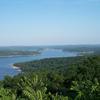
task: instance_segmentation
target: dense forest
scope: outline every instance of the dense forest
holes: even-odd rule
[[[13,77],[7,76],[6,76],[4,80],[0,81],[0,100],[100,100],[100,56],[80,56],[82,57],[55,58],[45,59],[37,61],[33,61],[22,63],[17,63],[13,65],[19,67],[22,71],[23,72],[18,75]]]

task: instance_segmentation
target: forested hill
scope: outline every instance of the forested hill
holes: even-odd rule
[[[37,61],[33,61],[24,63],[18,63],[14,65],[20,67],[23,73],[20,74],[12,78],[13,77],[10,77],[6,76],[4,80],[0,82],[0,99],[3,100],[100,100],[100,56],[91,56],[87,57],[79,57],[59,58],[55,58],[45,59]]]
[[[53,69],[57,71],[58,69],[59,71],[67,69],[68,67],[69,66],[73,64],[75,64],[82,61],[83,60],[85,59],[82,57],[61,57],[59,58],[48,58],[34,61],[26,62],[19,63],[15,63],[14,66],[16,66],[20,68],[23,72],[33,71],[42,69],[43,71],[43,69],[46,70],[44,69],[51,71],[49,70],[53,70]]]

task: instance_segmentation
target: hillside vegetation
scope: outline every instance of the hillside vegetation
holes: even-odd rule
[[[20,67],[20,68],[22,71],[22,73],[16,76],[12,77],[6,76],[5,79],[0,82],[0,99],[3,100],[100,100],[100,56],[91,56],[87,57],[83,56],[85,57],[79,57],[59,58],[55,58],[45,59],[37,61],[34,61],[22,63],[18,63],[14,64],[15,66]]]

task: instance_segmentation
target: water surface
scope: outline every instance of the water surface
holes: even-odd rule
[[[20,56],[6,57],[0,57],[0,79],[3,79],[5,75],[9,75],[12,76],[18,74],[20,71],[18,69],[14,69],[12,65],[15,63],[19,62],[23,62],[28,61],[37,60],[45,58],[60,57],[68,57],[75,56],[78,54],[74,52],[63,52],[62,50],[58,49],[43,49],[45,50],[41,50],[41,54],[32,56]]]

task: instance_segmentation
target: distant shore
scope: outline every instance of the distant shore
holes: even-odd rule
[[[6,58],[19,57],[24,57],[28,56],[26,57],[31,56],[35,56],[39,54],[35,54],[33,55],[14,55],[4,56],[0,56],[0,58]]]
[[[19,51],[15,50],[17,51],[11,50],[13,51],[6,50],[2,51],[4,50],[0,50],[0,57],[14,57],[27,56],[34,56],[40,54],[40,52],[36,51],[25,51],[21,50]]]

